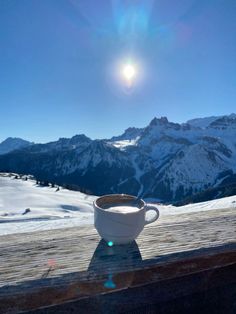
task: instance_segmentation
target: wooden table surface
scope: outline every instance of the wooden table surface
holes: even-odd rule
[[[21,310],[28,310],[50,305],[57,304],[90,296],[112,292],[167,279],[181,276],[209,269],[214,269],[228,265],[234,265],[236,261],[236,210],[232,209],[221,209],[185,214],[163,216],[156,222],[145,227],[138,239],[131,244],[127,245],[109,247],[105,242],[100,239],[95,229],[90,225],[82,227],[0,236],[0,313],[15,313]]]

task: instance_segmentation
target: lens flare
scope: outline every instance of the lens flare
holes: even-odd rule
[[[112,277],[114,276],[111,274],[109,274],[108,279],[104,284],[104,287],[109,289],[113,289],[116,288],[116,284],[114,283]]]

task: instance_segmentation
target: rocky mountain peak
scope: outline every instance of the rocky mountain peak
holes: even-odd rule
[[[111,138],[111,141],[116,141],[129,140],[134,139],[141,135],[144,129],[145,128],[140,128],[131,127],[127,128],[123,134],[119,136],[115,136]]]
[[[152,119],[149,125],[151,126],[164,125],[168,124],[169,122],[167,118],[168,117],[163,117],[159,118],[155,117],[156,118]]]
[[[86,142],[88,143],[92,141],[90,138],[83,134],[78,134],[80,135],[76,135],[71,138],[70,141],[71,144],[77,144],[77,143],[81,144],[82,142]]]

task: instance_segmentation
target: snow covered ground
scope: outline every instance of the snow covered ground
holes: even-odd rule
[[[29,180],[25,181],[20,179],[15,179],[2,174],[0,177],[0,235],[21,232],[27,232],[31,231],[53,229],[79,225],[93,222],[93,210],[92,206],[93,200],[97,197],[87,195],[82,193],[60,188],[58,192],[56,188],[38,186],[34,180]],[[30,211],[24,214],[29,207]]]
[[[57,192],[56,188],[38,186],[34,180],[29,179],[25,181],[21,179],[14,179],[14,176],[9,177],[9,174],[0,174],[0,235],[35,231],[79,226],[93,223],[93,208],[92,204],[96,197],[73,191],[60,188]],[[212,210],[220,208],[229,208],[236,207],[236,196],[232,196],[216,200],[201,203],[185,205],[181,207],[177,207],[170,205],[158,205],[160,212],[160,216],[173,215],[199,211]]]

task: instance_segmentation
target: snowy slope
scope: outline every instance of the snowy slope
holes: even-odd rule
[[[7,174],[0,174],[0,235],[16,233],[31,232],[39,230],[43,230],[63,228],[74,227],[89,224],[93,224],[93,202],[97,196],[89,196],[79,192],[61,189],[56,193],[56,188],[44,187],[40,187],[36,185],[34,180],[29,180],[25,181],[20,179],[15,179]],[[195,204],[191,204],[179,207],[168,205],[164,205],[157,203],[153,199],[151,205],[156,203],[160,213],[160,217],[168,215],[175,215],[199,211],[212,210],[219,208],[236,208],[236,196],[232,196],[216,200]],[[23,214],[28,207],[31,211],[24,215]]]
[[[126,148],[128,146],[135,146],[139,138],[138,136],[137,138],[130,140],[123,140],[115,141],[111,142],[112,145],[117,148],[122,149]]]
[[[6,233],[30,231],[30,230],[39,229],[41,230],[68,226],[74,223],[79,224],[91,223],[93,218],[93,210],[92,205],[93,201],[96,197],[87,195],[79,192],[75,192],[60,188],[60,190],[56,192],[56,188],[37,186],[34,180],[29,180],[25,181],[11,177],[0,175],[0,234]],[[30,210],[28,213],[24,214],[25,210],[29,208]]]
[[[195,212],[212,210],[219,209],[235,208],[235,212],[236,210],[236,195],[219,199],[204,202],[192,204],[190,204],[178,207],[170,205],[157,205],[160,210],[162,216],[165,215],[175,215],[191,213]]]

